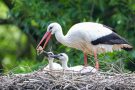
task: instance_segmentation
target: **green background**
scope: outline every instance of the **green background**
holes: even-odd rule
[[[101,23],[113,28],[113,30],[123,37],[127,39],[131,45],[135,46],[135,0],[0,0],[0,73],[22,73],[31,72],[43,68],[47,64],[47,60],[42,56],[37,56],[35,48],[38,43],[46,31],[47,26],[52,22],[56,22],[60,23],[63,29],[64,34],[66,34],[70,27],[75,24],[81,22],[96,22]],[[101,54],[99,56],[100,67],[101,71],[108,71],[108,70],[112,71],[124,72],[135,71],[135,50],[134,49],[130,52],[125,51],[109,53]],[[55,37],[53,37],[45,51],[52,51],[55,53],[59,53],[64,52],[68,54],[69,58],[69,66],[75,66],[73,65],[83,64],[83,53],[80,51],[66,47],[56,41]],[[94,60],[93,56],[89,56],[89,65],[94,66]]]

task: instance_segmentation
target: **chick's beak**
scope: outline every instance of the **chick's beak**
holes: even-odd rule
[[[59,55],[50,55],[50,57],[57,59],[59,59]]]

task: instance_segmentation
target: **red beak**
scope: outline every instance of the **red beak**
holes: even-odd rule
[[[46,38],[45,44],[44,42],[43,50],[50,39],[51,37],[51,32],[46,32],[41,40],[36,48],[37,50],[39,47]]]

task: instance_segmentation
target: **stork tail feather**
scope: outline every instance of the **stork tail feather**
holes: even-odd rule
[[[119,45],[113,45],[113,50],[117,50],[122,49],[128,51],[130,51],[134,48],[130,45],[126,44],[123,44]]]
[[[129,45],[125,45],[127,46],[122,47],[123,50],[130,51],[134,48],[133,47]]]

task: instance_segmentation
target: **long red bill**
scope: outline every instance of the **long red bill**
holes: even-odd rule
[[[51,32],[46,32],[41,40],[37,46],[36,49],[38,49],[42,42],[47,38],[47,39],[45,43],[47,44],[48,40],[49,42],[48,38],[49,40],[51,36]],[[44,50],[45,45],[43,48]]]
[[[51,37],[51,32],[50,35],[49,33],[45,43],[44,42],[43,50],[50,39]]]

